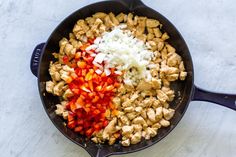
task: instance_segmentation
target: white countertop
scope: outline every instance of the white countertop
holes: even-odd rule
[[[0,71],[0,125],[0,157],[89,157],[87,152],[73,143],[61,134],[54,126],[47,116],[42,106],[37,87],[37,79],[31,73],[29,67],[30,59],[32,51],[37,44],[45,41],[57,25],[68,15],[83,6],[96,1],[94,0],[11,0],[0,0],[0,66],[2,67]],[[236,93],[236,4],[235,0],[173,0],[166,1],[160,0],[145,0],[146,5],[151,6],[169,19],[178,29],[182,34],[188,45],[192,55],[195,71],[195,84],[203,88],[214,91]],[[204,102],[191,102],[189,107],[184,117],[176,128],[165,138],[160,142],[153,146],[142,151],[122,156],[129,157],[141,157],[145,156],[150,157],[189,157],[235,157],[236,151],[236,112],[232,110],[210,103]]]

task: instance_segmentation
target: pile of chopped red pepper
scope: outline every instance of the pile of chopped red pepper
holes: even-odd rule
[[[69,56],[64,56],[63,61],[67,64],[74,68],[75,72],[70,78],[67,83],[74,95],[73,97],[69,98],[69,102],[66,107],[69,111],[67,125],[71,129],[72,129],[76,132],[89,137],[95,132],[97,132],[108,125],[108,121],[106,117],[106,113],[111,113],[115,116],[118,112],[115,107],[112,103],[112,99],[116,91],[117,87],[119,87],[119,83],[117,79],[117,74],[115,73],[115,69],[109,69],[111,72],[111,74],[107,76],[105,72],[99,74],[95,72],[99,67],[98,67],[93,64],[94,56],[91,55],[91,53],[87,53],[85,49],[94,42],[84,44],[76,54],[75,57],[69,60]],[[96,54],[95,50],[89,50],[92,51]]]

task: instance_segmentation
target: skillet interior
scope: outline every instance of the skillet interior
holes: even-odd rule
[[[191,57],[185,41],[177,30],[167,19],[157,12],[150,8],[144,5],[140,5],[137,7],[133,6],[131,7],[122,3],[118,1],[106,1],[89,5],[75,12],[66,18],[54,31],[50,36],[44,48],[39,67],[38,80],[39,90],[44,107],[49,117],[57,128],[67,137],[74,142],[84,148],[88,151],[90,155],[95,156],[100,147],[104,154],[108,155],[113,154],[120,154],[138,151],[150,146],[159,141],[167,135],[178,123],[182,117],[186,109],[191,98],[192,93],[193,89],[193,67]],[[122,147],[118,142],[112,146],[106,144],[102,145],[97,145],[81,136],[76,134],[72,131],[63,125],[63,119],[60,117],[55,115],[54,111],[55,109],[55,104],[60,103],[58,98],[47,93],[45,89],[45,81],[51,80],[48,71],[50,61],[53,60],[52,52],[59,52],[59,40],[63,37],[68,37],[68,36],[77,20],[82,18],[83,19],[99,11],[105,12],[107,13],[112,12],[116,14],[122,12],[127,13],[132,12],[136,15],[145,16],[159,20],[163,25],[163,31],[167,31],[171,38],[167,41],[176,48],[178,53],[182,56],[188,75],[187,79],[184,81],[179,81],[173,84],[172,86],[176,92],[176,96],[180,93],[171,104],[170,106],[176,110],[176,114],[174,116],[171,121],[171,126],[166,128],[162,128],[158,131],[158,135],[150,140],[143,140],[138,144],[127,147]]]

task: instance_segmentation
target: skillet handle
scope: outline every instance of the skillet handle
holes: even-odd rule
[[[231,109],[236,111],[236,94],[234,95],[235,94],[230,94],[216,93],[204,90],[195,86],[194,89],[195,87],[194,93],[192,99],[193,101],[197,100],[198,101],[203,101],[212,102],[218,104],[222,106],[227,107]]]
[[[32,54],[30,63],[30,67],[31,71],[33,74],[34,75],[37,77],[38,70],[40,59],[44,45],[46,44],[44,43],[40,43],[42,44],[38,44],[35,48]]]
[[[129,8],[131,9],[131,10],[140,6],[145,6],[144,3],[140,0],[115,0],[113,1],[118,1],[124,4]]]

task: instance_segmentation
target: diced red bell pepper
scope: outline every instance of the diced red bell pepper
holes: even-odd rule
[[[75,127],[74,131],[77,132],[79,132],[83,130],[83,127],[81,126],[77,126],[79,127]]]
[[[85,135],[86,133],[86,136],[90,137],[92,134],[94,130],[92,129],[94,128],[89,128],[91,129],[86,130]]]
[[[76,124],[74,120],[73,121],[69,121],[67,125],[68,127],[68,128],[72,129],[75,128]]]
[[[69,62],[69,57],[65,55],[63,58],[63,61],[65,64]]]

